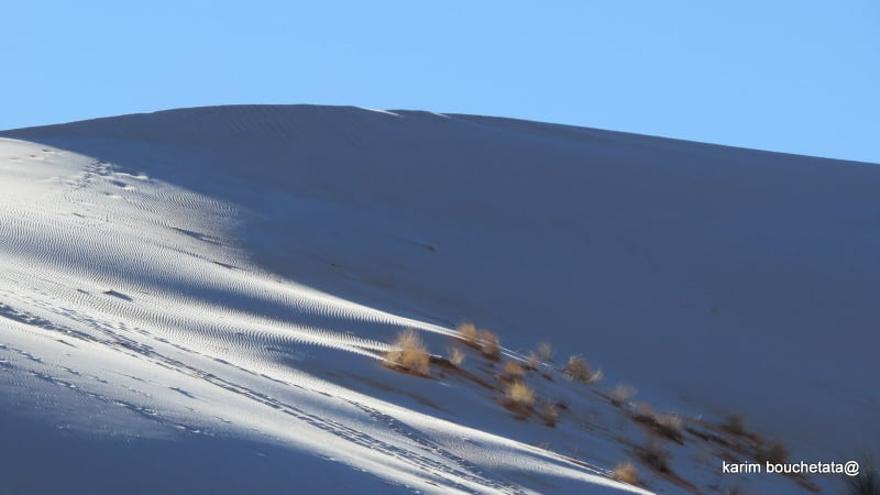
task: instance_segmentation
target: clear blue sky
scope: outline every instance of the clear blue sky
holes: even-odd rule
[[[401,108],[509,116],[797,153],[880,162],[880,3],[875,0],[600,1],[416,1],[145,1],[141,2],[12,0],[0,6],[2,59],[0,78],[0,129],[175,107],[236,103],[297,103],[348,104],[378,108]]]

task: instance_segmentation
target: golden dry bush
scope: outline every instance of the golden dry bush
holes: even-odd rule
[[[543,420],[544,424],[550,427],[555,427],[558,422],[559,414],[558,409],[556,405],[551,403],[547,403],[541,408],[540,413],[541,419]]]
[[[526,367],[529,370],[537,370],[540,364],[548,362],[552,355],[552,347],[547,342],[540,342],[536,351],[530,351],[529,354]]]
[[[763,463],[768,462],[774,464],[787,463],[789,458],[789,452],[787,448],[784,444],[778,442],[774,442],[763,448],[759,451],[756,457],[759,462]]]
[[[518,418],[523,418],[527,417],[535,401],[535,394],[533,390],[521,381],[513,381],[508,384],[505,389],[504,404],[508,409],[515,413]]]
[[[529,355],[526,366],[526,369],[531,370],[537,370],[540,363],[540,360],[535,352],[530,352]]]
[[[666,474],[671,472],[671,469],[669,465],[669,453],[664,449],[660,443],[653,439],[650,439],[648,444],[641,448],[638,454],[642,461],[660,473]]]
[[[612,478],[617,481],[632,485],[640,485],[640,480],[639,473],[637,468],[632,462],[625,462],[617,465],[612,472]]]
[[[681,416],[673,413],[662,413],[656,412],[650,405],[642,403],[638,406],[636,410],[634,419],[648,426],[656,433],[678,443],[682,443],[683,437],[683,420]]]
[[[580,356],[575,355],[570,357],[565,367],[565,372],[574,379],[588,384],[598,382],[603,376],[602,370],[594,371],[588,363]]]
[[[636,413],[637,417],[647,418],[653,421],[654,416],[655,417],[656,413],[650,405],[646,403],[640,403],[636,409]]]
[[[481,330],[479,334],[480,348],[483,355],[493,360],[498,360],[500,357],[500,341],[494,333],[488,330]]]
[[[460,349],[456,347],[452,347],[449,352],[449,360],[451,364],[459,368],[463,363],[465,359],[465,355]]]
[[[479,347],[479,343],[478,341],[479,337],[477,327],[472,323],[467,322],[459,325],[456,329],[461,339],[465,341],[468,344],[474,347]]]
[[[616,406],[619,407],[628,401],[635,395],[636,391],[634,388],[626,385],[616,385],[612,390],[609,395],[611,403]]]
[[[546,342],[541,342],[538,346],[537,353],[537,357],[540,361],[544,362],[548,362],[552,358],[553,352],[552,348],[550,344]]]
[[[513,361],[506,361],[503,368],[502,374],[505,379],[512,380],[518,380],[522,378],[524,374],[524,370],[521,365]]]
[[[730,415],[729,415],[721,426],[721,428],[734,435],[743,436],[747,436],[748,432],[743,414],[735,413]]]
[[[430,364],[430,357],[421,339],[414,330],[405,330],[399,334],[392,345],[392,349],[387,352],[385,356],[386,363],[395,368],[412,373],[422,375],[428,375]]]
[[[672,413],[660,413],[655,416],[654,419],[661,433],[672,439],[676,439],[682,437],[683,421],[680,415]]]

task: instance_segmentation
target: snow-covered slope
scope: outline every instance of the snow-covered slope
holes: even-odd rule
[[[880,445],[876,300],[880,286],[880,168],[873,165],[785,155],[509,119],[317,106],[232,106],[141,114],[0,133],[0,432],[4,439],[0,470],[12,493],[101,492],[159,493],[404,492],[611,493],[637,489],[609,480],[608,470],[636,453],[645,431],[601,395],[618,382],[638,387],[638,399],[685,416],[694,425],[740,411],[754,430],[787,443],[795,459],[844,460]],[[447,354],[455,325],[465,320],[494,329],[509,352],[525,351],[546,340],[557,349],[555,364],[527,378],[542,397],[565,404],[556,427],[515,419],[498,403],[497,366],[470,350],[462,373],[435,367],[431,379],[399,374],[382,366],[378,358],[401,328],[419,329],[433,353]],[[720,463],[694,441],[672,451],[676,478],[643,472],[649,490],[671,493],[741,482],[718,474]],[[591,386],[567,382],[555,368],[576,352],[605,369],[605,382]],[[783,493],[802,489],[791,480],[765,477],[750,480]]]

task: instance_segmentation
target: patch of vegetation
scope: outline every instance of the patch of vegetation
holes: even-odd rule
[[[501,347],[499,338],[492,332],[488,330],[480,330],[479,337],[480,349],[483,355],[489,359],[497,361],[500,357],[500,351]]]
[[[650,467],[660,473],[669,475],[672,471],[669,465],[669,461],[670,457],[668,452],[656,440],[652,439],[638,451],[639,458]]]
[[[479,337],[477,327],[472,323],[467,322],[459,325],[456,330],[462,340],[469,345],[473,347],[477,348],[479,347],[478,340]]]
[[[598,382],[604,376],[601,370],[594,371],[587,361],[579,356],[575,355],[570,357],[564,369],[565,373],[575,380],[585,383],[590,384]]]
[[[385,361],[388,366],[395,369],[422,376],[428,376],[430,367],[430,356],[420,337],[414,330],[405,330],[399,334],[392,345],[392,349],[385,354]]]
[[[523,376],[525,371],[523,367],[518,363],[514,361],[505,361],[502,372],[502,379],[507,380],[521,380]]]
[[[640,481],[639,472],[636,466],[630,462],[625,462],[617,465],[612,472],[612,478],[617,481],[636,486],[640,485]]]
[[[656,433],[678,443],[683,443],[683,421],[680,416],[672,413],[659,413],[655,411],[647,404],[644,403],[639,405],[634,415],[635,420],[644,424],[650,428]]]
[[[609,394],[609,398],[613,406],[620,407],[626,403],[636,394],[636,390],[632,387],[625,385],[616,385]]]
[[[751,436],[746,426],[744,416],[738,413],[734,413],[727,416],[721,425],[721,429],[733,435],[740,436]]]
[[[461,367],[465,359],[465,354],[460,349],[456,347],[452,347],[449,352],[449,361],[453,366],[457,367]]]
[[[789,456],[789,452],[786,446],[779,442],[773,442],[761,448],[760,448],[756,455],[756,460],[762,463],[767,462],[776,464],[788,462]]]
[[[551,403],[547,403],[540,409],[539,414],[545,425],[550,427],[554,427],[558,424],[559,413],[558,409],[556,405]]]
[[[528,417],[535,402],[535,392],[521,381],[513,381],[505,387],[504,405],[515,414],[518,419],[524,419]]]

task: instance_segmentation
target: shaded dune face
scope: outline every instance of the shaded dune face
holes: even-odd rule
[[[237,106],[166,111],[0,133],[0,333],[8,390],[68,389],[60,400],[74,413],[80,402],[108,404],[101,414],[124,426],[134,416],[150,425],[129,433],[151,438],[170,428],[195,437],[223,434],[341,461],[381,480],[430,491],[580,490],[585,483],[622,489],[590,468],[528,444],[566,442],[565,421],[551,434],[504,417],[503,409],[473,387],[395,374],[375,364],[400,328],[416,329],[432,352],[444,352],[454,325],[468,319],[497,330],[507,348],[524,350],[544,339],[571,353],[582,352],[656,399],[693,412],[743,411],[757,425],[808,455],[872,448],[864,439],[880,437],[873,417],[880,408],[869,382],[877,373],[874,295],[880,287],[879,172],[874,165],[784,155],[532,122],[408,111],[379,112],[347,107]],[[601,458],[623,455],[620,446],[600,444]],[[809,373],[801,363],[825,363]]]

